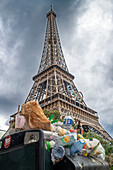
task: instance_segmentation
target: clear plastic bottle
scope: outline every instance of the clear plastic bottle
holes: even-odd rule
[[[72,118],[70,114],[70,112],[68,112],[67,116],[65,116],[63,124],[64,128],[68,129],[69,130],[70,130],[72,126],[72,121],[73,123]]]
[[[85,143],[83,139],[81,139],[79,140],[74,142],[70,148],[70,154],[73,155],[77,153],[83,149],[84,143]]]
[[[46,141],[45,144],[45,148],[46,150],[50,150],[51,147],[52,149],[55,145],[55,143],[52,139],[52,141]]]
[[[65,149],[61,146],[56,146],[52,149],[51,156],[52,162],[55,163],[55,161],[60,159],[64,157],[65,153]]]
[[[67,145],[71,145],[75,140],[74,136],[70,133],[68,134],[63,136],[58,138],[58,139],[55,140],[56,144],[57,145],[66,146]]]
[[[62,128],[59,126],[58,126],[56,130],[56,132],[57,132],[59,136],[64,136],[66,134],[67,130]]]

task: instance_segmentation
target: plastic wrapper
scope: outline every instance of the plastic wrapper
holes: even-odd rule
[[[40,129],[52,131],[50,119],[49,121],[45,115],[44,115],[43,111],[40,106],[38,102],[39,101],[30,101],[22,105],[21,115],[23,115],[25,117],[26,121],[25,129]]]

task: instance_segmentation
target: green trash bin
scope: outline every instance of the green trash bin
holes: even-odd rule
[[[30,130],[26,131],[22,131],[8,136],[0,140],[0,170],[108,170],[109,168],[108,164],[104,161],[102,159],[89,157],[77,156],[64,156],[64,158],[58,163],[54,165],[53,164],[51,160],[51,150],[47,151],[46,149],[45,151],[44,140],[44,131],[40,130]]]

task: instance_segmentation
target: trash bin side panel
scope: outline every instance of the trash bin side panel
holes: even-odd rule
[[[12,150],[9,152],[4,153],[0,154],[0,169],[3,170],[14,170],[12,169],[19,170],[35,170],[35,163],[34,165],[35,159],[35,146],[33,143],[32,145],[28,145],[24,147],[19,148],[14,150]]]
[[[78,156],[68,156],[67,158],[72,162],[75,167],[76,167],[76,164],[80,164],[78,165],[80,166],[82,170],[96,170],[94,169],[99,170],[109,170],[109,166],[108,165],[104,160],[98,158],[92,157],[94,158],[90,157]]]
[[[45,170],[45,154],[44,139],[44,135],[42,130],[39,130],[40,134],[39,132],[39,140],[36,144],[35,142],[35,170]]]
[[[53,164],[51,160],[51,154],[49,150],[48,152],[45,148],[45,170],[53,170]]]
[[[19,170],[45,170],[45,151],[44,146],[43,131],[41,130],[28,130],[26,131],[22,131],[11,135],[0,140],[1,145],[0,150],[0,170],[6,170],[6,169],[10,170],[14,169]],[[27,166],[28,165],[30,166]]]

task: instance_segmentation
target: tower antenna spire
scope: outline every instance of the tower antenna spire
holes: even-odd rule
[[[52,12],[52,5],[50,5],[50,9]]]

